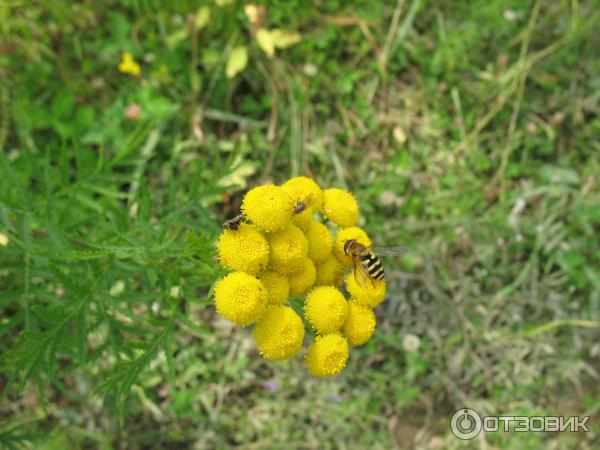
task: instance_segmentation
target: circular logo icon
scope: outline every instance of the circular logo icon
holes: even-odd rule
[[[467,408],[463,408],[456,411],[451,418],[451,432],[457,437],[464,440],[468,440],[472,439],[478,435],[482,428],[482,421],[480,415],[475,410]]]

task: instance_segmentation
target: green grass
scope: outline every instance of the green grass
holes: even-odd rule
[[[0,233],[10,241],[0,248],[0,445],[9,448],[381,448],[598,448],[599,438],[600,212],[600,60],[593,30],[600,26],[600,15],[592,2],[567,1],[387,2],[264,2],[267,27],[301,32],[302,41],[267,58],[255,39],[241,2],[160,2],[149,0],[86,2],[0,0]],[[389,281],[388,296],[378,311],[378,330],[368,345],[354,350],[343,374],[326,380],[307,377],[300,357],[279,364],[261,360],[247,329],[233,328],[214,314],[210,298],[211,285],[223,272],[215,261],[214,244],[224,219],[236,214],[245,189],[266,182],[278,183],[300,173],[312,176],[322,185],[349,188],[360,201],[362,225],[378,245],[409,242],[413,251],[401,260],[385,260]],[[462,442],[449,433],[449,417],[462,406],[489,414],[592,415],[590,434],[497,433]],[[248,48],[248,65],[231,80],[224,75],[228,55],[239,45]],[[119,57],[128,50],[141,65],[141,78],[118,73]],[[210,20],[200,28],[192,26],[200,5],[210,6]],[[419,349],[407,351],[406,336],[417,336]],[[125,112],[128,106],[139,105],[139,116],[132,120]],[[278,384],[274,393],[262,385],[270,379]]]

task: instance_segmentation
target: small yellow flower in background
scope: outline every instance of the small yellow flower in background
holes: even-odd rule
[[[294,206],[292,198],[280,187],[272,185],[262,185],[254,188],[247,192],[243,200],[241,209],[248,219],[261,229],[267,232],[273,232],[281,229],[290,223],[292,218]]]
[[[229,269],[244,272],[255,275],[267,266],[269,259],[269,246],[267,240],[258,230],[255,226],[245,223],[241,223],[237,230],[225,229],[219,238],[217,245],[220,263],[225,267]]]
[[[270,360],[282,360],[290,358],[299,352],[303,342],[305,331],[304,326],[301,319],[298,315],[291,307],[279,305],[268,307],[265,313],[257,323],[253,332],[253,337],[263,357]]]
[[[267,239],[270,246],[270,258],[269,262],[271,269],[286,274],[299,270],[308,254],[308,242],[305,236],[299,228],[290,224],[283,229],[267,235]]]
[[[340,291],[331,286],[321,286],[313,289],[308,293],[305,303],[305,317],[318,334],[328,334],[338,331],[345,323],[348,311],[348,303]]]
[[[326,377],[334,375],[342,371],[346,364],[349,354],[349,348],[348,343],[345,337],[338,333],[335,333],[322,336],[317,336],[314,342],[310,347],[306,356],[305,361],[308,371],[315,376],[320,377]]]
[[[375,330],[376,322],[376,318],[374,313],[371,308],[358,303],[354,300],[351,300],[348,304],[348,314],[342,330],[343,335],[346,337],[350,345],[355,346],[360,346],[367,342],[372,336]]]
[[[232,272],[217,283],[214,292],[215,303],[217,312],[224,318],[236,324],[244,326],[249,325],[257,321],[264,312],[267,302],[267,291],[258,279],[244,272]]]
[[[267,300],[269,304],[276,305],[284,304],[287,300],[289,295],[289,289],[290,287],[288,278],[281,274],[271,271],[262,271],[257,276],[267,291]]]
[[[337,287],[341,285],[343,281],[343,272],[344,268],[341,262],[334,256],[331,255],[321,263],[317,264],[316,268],[317,272],[315,286],[328,285]]]
[[[254,324],[253,337],[262,357],[273,361],[291,358],[300,351],[305,333],[303,317],[316,336],[305,357],[305,363],[310,374],[319,377],[332,376],[342,371],[348,359],[350,346],[362,346],[373,336],[376,326],[376,318],[372,309],[384,300],[386,289],[385,280],[371,279],[361,287],[354,278],[352,258],[344,253],[344,244],[351,239],[371,248],[371,240],[364,230],[355,226],[358,220],[359,208],[354,196],[345,190],[335,188],[323,190],[313,179],[303,176],[290,179],[279,187],[271,184],[253,188],[246,193],[242,202],[240,215],[224,224],[225,229],[218,239],[216,246],[221,266],[233,271],[215,284],[214,294],[216,311],[223,317],[242,326]],[[286,304],[291,297],[305,296],[303,310],[299,313]],[[340,289],[343,282],[350,297],[349,302]],[[289,302],[296,308],[301,308],[300,303],[293,299]],[[254,12],[251,8],[247,8],[251,16]]]
[[[121,60],[118,66],[119,72],[135,76],[139,76],[141,72],[140,65],[134,60],[133,55],[129,52],[124,52],[121,56]]]
[[[353,239],[367,247],[371,247],[371,241],[366,233],[361,229],[357,227],[347,227],[349,228],[344,228],[338,231],[335,241],[335,256],[347,267],[352,267],[353,265],[352,258],[345,254],[344,250],[344,246],[347,240]]]
[[[324,216],[341,227],[350,227],[355,226],[358,220],[359,212],[358,204],[352,194],[344,190],[336,188],[331,188],[323,191],[324,204],[323,208]]]
[[[350,273],[346,279],[346,287],[353,300],[368,307],[373,308],[384,300],[386,289],[386,284],[385,280],[371,280],[363,286],[360,286],[355,279],[354,273]]]
[[[305,235],[308,241],[308,256],[316,263],[322,262],[327,259],[331,255],[333,239],[331,233],[327,227],[327,226],[319,222],[311,221],[305,230]]]
[[[10,241],[7,235],[0,233],[0,246],[4,247],[8,246],[8,245]]]
[[[316,271],[313,261],[306,257],[302,262],[300,268],[289,275],[290,287],[290,296],[297,296],[305,294],[314,285],[316,278]]]

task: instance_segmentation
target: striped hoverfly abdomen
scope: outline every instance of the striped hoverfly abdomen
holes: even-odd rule
[[[385,280],[385,271],[381,261],[373,249],[367,247],[353,239],[350,239],[344,243],[344,252],[352,258],[354,266],[354,275],[358,284],[362,286],[370,280],[374,285],[374,280]],[[401,246],[395,247],[377,247],[377,252],[383,256],[396,256],[401,254],[406,251],[406,247]]]

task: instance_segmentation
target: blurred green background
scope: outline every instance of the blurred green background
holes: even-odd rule
[[[46,449],[107,448],[512,449],[591,449],[600,446],[600,330],[600,66],[598,2],[591,1],[352,1],[330,0],[243,3],[235,0],[161,2],[157,0],[67,1],[0,0],[0,388],[0,447]],[[209,289],[220,274],[213,247],[224,220],[236,214],[244,191],[257,184],[281,182],[300,173],[313,177],[323,186],[348,188],[361,205],[361,224],[379,246],[408,241],[413,251],[399,261],[385,259],[389,282],[387,300],[377,309],[378,329],[369,344],[353,351],[344,373],[326,380],[308,377],[300,357],[278,364],[260,359],[248,329],[234,328],[214,315]],[[449,432],[450,416],[459,407],[471,407],[486,415],[590,415],[590,433],[486,433],[471,441],[460,441]],[[128,67],[119,66],[125,51],[133,56]]]

